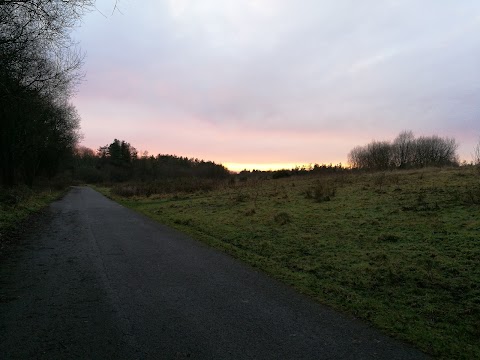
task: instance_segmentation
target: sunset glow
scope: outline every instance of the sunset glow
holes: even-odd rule
[[[277,163],[267,164],[237,163],[223,163],[224,166],[231,171],[235,172],[239,172],[243,170],[247,170],[251,171],[253,170],[268,171],[272,171],[286,169],[293,169],[297,167],[301,167],[304,166],[308,167],[310,164],[286,163]]]
[[[204,0],[161,1],[147,0],[140,6],[129,0],[119,2],[120,12],[111,13],[112,1],[97,1],[100,12],[94,11],[85,18],[83,26],[74,35],[87,53],[85,68],[87,76],[74,101],[82,118],[83,145],[94,148],[110,143],[115,138],[126,140],[138,149],[153,155],[160,153],[198,158],[222,163],[234,171],[249,169],[274,169],[312,163],[346,163],[348,152],[355,146],[375,140],[391,140],[402,130],[411,129],[416,135],[454,136],[460,144],[459,152],[461,159],[470,161],[472,150],[479,137],[480,60],[480,5],[479,1],[441,2],[432,0],[419,2],[382,1],[344,5],[335,1],[306,1],[301,4],[290,0],[248,2]]]

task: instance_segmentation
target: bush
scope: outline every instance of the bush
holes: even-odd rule
[[[308,199],[312,199],[317,202],[322,202],[329,201],[335,196],[336,192],[336,188],[332,181],[327,180],[323,179],[318,181],[317,181],[314,187],[310,189],[305,192],[305,197]]]
[[[280,212],[274,216],[274,221],[278,224],[280,225],[284,225],[291,222],[291,217],[288,213],[284,212]]]
[[[389,242],[394,243],[399,241],[400,239],[397,235],[391,234],[383,234],[378,237],[378,239],[379,241],[384,242]]]
[[[255,214],[256,212],[257,211],[253,208],[250,209],[245,212],[246,217],[247,216],[251,216]]]
[[[124,197],[129,197],[136,196],[140,195],[137,187],[133,185],[125,184],[119,184],[121,185],[116,185],[112,187],[111,192],[116,195]]]
[[[475,185],[477,186],[473,185],[467,186],[465,192],[465,200],[466,204],[471,205],[480,205],[480,184]]]
[[[272,175],[272,179],[278,179],[292,176],[289,170],[277,170],[279,171],[274,171]]]
[[[248,194],[239,193],[235,196],[234,201],[236,203],[241,203],[247,201],[249,198]]]
[[[33,192],[29,187],[25,186],[18,186],[11,189],[0,188],[0,204],[5,206],[14,207],[22,201],[27,199],[32,196]]]

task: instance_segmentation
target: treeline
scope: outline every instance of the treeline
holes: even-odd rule
[[[222,165],[214,162],[173,155],[160,154],[153,156],[146,153],[139,155],[136,149],[129,143],[123,140],[114,139],[111,144],[99,147],[96,151],[85,147],[77,147],[70,166],[73,179],[87,183],[92,183],[153,182],[160,180],[165,184],[164,180],[170,180],[191,178],[204,179],[225,179],[235,175]],[[275,179],[297,175],[331,174],[348,171],[342,164],[315,164],[306,166],[298,166],[292,169],[285,169],[273,171],[244,170],[236,175],[240,181],[254,178]]]
[[[458,144],[455,139],[447,137],[443,138],[435,135],[415,137],[412,131],[403,131],[392,142],[386,141],[374,141],[364,146],[358,146],[352,149],[348,155],[348,161],[352,168],[372,170],[400,169],[428,167],[455,166],[459,163],[457,152]]]
[[[291,169],[283,169],[266,171],[254,170],[242,170],[238,175],[240,180],[244,180],[250,178],[267,178],[276,179],[288,177],[292,176],[313,175],[325,175],[334,174],[342,172],[349,171],[341,163],[337,164],[319,164],[315,163],[309,165],[297,166]]]
[[[23,182],[31,186],[38,175],[43,175],[51,178],[57,173],[60,163],[73,152],[79,137],[79,116],[69,100],[75,86],[81,77],[80,69],[82,62],[82,56],[70,36],[70,32],[80,18],[84,10],[92,6],[92,2],[79,0],[65,1],[38,0],[24,1],[0,1],[0,159],[1,185],[8,187]]]
[[[229,171],[223,166],[210,161],[206,161],[193,158],[181,157],[174,155],[165,155],[149,156],[145,154],[138,156],[137,150],[126,141],[115,139],[111,144],[100,147],[96,152],[87,148],[78,148],[73,158],[72,170],[74,179],[89,183],[138,181],[145,182],[169,179],[192,178],[224,179],[230,175]]]

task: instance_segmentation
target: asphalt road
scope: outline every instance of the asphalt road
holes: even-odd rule
[[[373,359],[411,359],[424,358],[423,354],[404,344],[387,337],[357,320],[350,318],[318,304],[259,272],[174,230],[156,223],[109,200],[90,188],[75,187],[63,199],[52,204],[20,242],[2,261],[0,275],[0,359],[44,358],[49,359]]]

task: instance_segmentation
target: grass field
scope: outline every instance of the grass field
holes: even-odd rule
[[[256,180],[225,182],[213,190],[193,193],[169,193],[127,197],[116,195],[107,187],[100,190],[123,204],[237,257],[323,303],[365,320],[388,333],[410,342],[426,352],[445,359],[458,358],[471,359],[480,357],[480,176],[472,167],[443,169],[429,169],[367,174],[344,174],[318,177],[292,177],[273,180]]]

